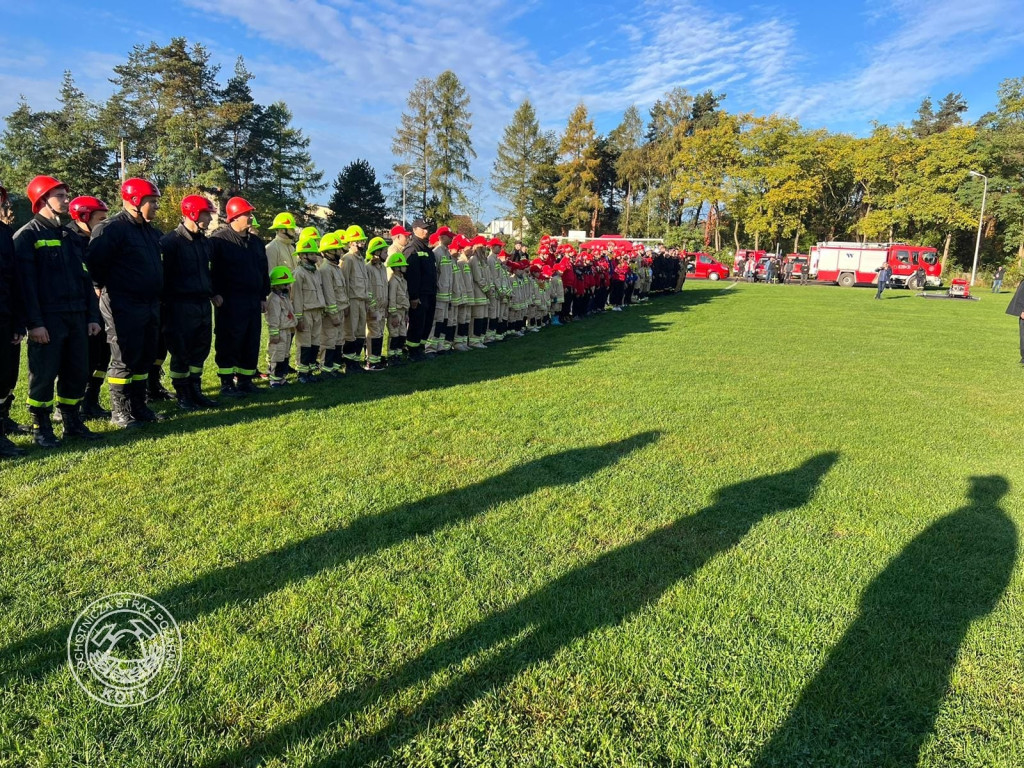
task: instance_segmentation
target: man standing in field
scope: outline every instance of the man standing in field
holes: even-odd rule
[[[888,286],[888,282],[892,274],[892,269],[887,263],[878,271],[877,286],[877,291],[875,299],[881,299],[883,292]]]
[[[1006,314],[1017,317],[1019,322],[1021,359],[1020,364],[1024,367],[1024,280],[1017,287],[1016,291],[1006,311]]]
[[[1005,276],[1005,266],[1000,266],[994,274],[993,278],[992,293],[1001,293],[1002,282]]]

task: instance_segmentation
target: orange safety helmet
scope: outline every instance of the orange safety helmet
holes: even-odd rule
[[[68,185],[50,176],[36,176],[30,182],[27,187],[26,193],[30,201],[33,214],[39,213],[45,203],[46,199],[50,193],[59,188],[63,188],[66,192],[69,190]]]
[[[139,178],[129,178],[121,185],[121,196],[122,200],[136,207],[140,206],[143,198],[149,196],[160,197],[161,193],[155,184],[145,179]]]
[[[73,199],[69,205],[69,211],[72,219],[83,223],[88,223],[88,218],[94,213],[98,211],[109,211],[107,205],[101,200],[92,196],[80,196]]]
[[[188,195],[181,200],[181,210],[184,217],[194,222],[197,222],[201,213],[205,211],[214,212],[213,204],[206,198],[200,195]]]
[[[255,209],[251,204],[243,198],[235,196],[229,199],[225,207],[226,213],[226,218],[229,222],[238,217],[253,212]]]

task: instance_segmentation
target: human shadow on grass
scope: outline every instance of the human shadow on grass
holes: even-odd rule
[[[656,442],[661,433],[650,430],[612,443],[568,450],[539,458],[477,483],[358,518],[346,526],[329,530],[246,561],[212,571],[194,580],[148,596],[165,606],[180,623],[194,620],[229,605],[257,599],[358,557],[369,555],[414,537],[428,535],[473,518],[500,504],[518,499],[543,488],[573,485]],[[70,621],[51,630],[32,635],[0,651],[0,684],[6,684],[17,676],[41,677],[66,660],[66,643],[71,626]]]
[[[930,734],[949,687],[951,672],[970,624],[990,613],[1003,595],[1014,567],[1018,547],[1016,526],[998,504],[1009,488],[1006,480],[1000,476],[972,477],[968,505],[935,522],[913,540],[873,581],[861,598],[859,615],[830,654],[826,663],[802,693],[793,710],[753,763],[756,768],[814,766],[837,768],[841,766],[917,766],[921,747]]]
[[[317,761],[316,766],[364,765],[391,754],[430,726],[440,723],[534,665],[553,658],[560,650],[600,629],[617,626],[656,601],[715,557],[737,545],[763,518],[805,505],[839,455],[823,452],[791,470],[738,483],[720,490],[710,506],[658,529],[634,543],[615,549],[549,583],[538,591],[410,660],[381,682],[345,692],[284,725],[250,746],[215,758],[206,767],[259,764],[272,755],[279,755],[297,742],[312,738],[366,709],[504,642],[507,646],[463,676],[425,699],[415,710],[392,718],[381,727]]]
[[[73,440],[58,450],[57,455],[120,447],[125,444],[173,435],[188,434],[311,410],[318,410],[464,385],[552,368],[571,366],[612,349],[616,341],[631,335],[664,331],[673,326],[670,320],[658,320],[659,316],[683,312],[731,293],[720,289],[695,289],[660,297],[653,302],[634,306],[622,313],[608,312],[571,323],[568,327],[549,327],[538,333],[493,344],[489,349],[446,355],[436,359],[375,373],[359,374],[308,385],[292,384],[279,390],[261,389],[261,394],[237,401],[221,398],[221,408],[184,414],[172,403],[155,407],[169,418],[162,422],[127,431],[106,431],[103,440],[91,444]],[[0,476],[17,471],[18,465],[51,455],[31,447],[27,456],[0,464]]]

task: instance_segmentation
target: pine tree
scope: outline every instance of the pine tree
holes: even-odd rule
[[[541,131],[535,111],[528,98],[518,107],[509,124],[505,127],[502,140],[498,145],[492,175],[492,189],[511,204],[510,213],[513,218],[516,231],[521,229],[525,220],[531,220],[540,206],[539,201],[543,184],[542,178],[548,145]]]
[[[388,221],[386,201],[372,166],[365,159],[357,159],[346,166],[339,174],[334,183],[334,191],[328,206],[332,212],[329,221],[331,228],[338,229],[346,227],[354,223],[363,227],[366,232],[381,232],[387,227]]]
[[[961,93],[950,93],[946,95],[940,103],[935,115],[935,122],[934,126],[935,132],[940,133],[962,124],[962,116],[968,109],[968,105]]]
[[[596,226],[596,221],[601,202],[597,192],[597,173],[601,163],[596,154],[596,137],[593,123],[584,104],[580,103],[573,111],[559,145],[560,162],[557,167],[558,174],[557,189],[554,202],[562,207],[565,219],[572,228],[584,228],[589,223],[592,236]]]
[[[258,175],[259,157],[258,126],[266,108],[255,103],[249,83],[254,77],[246,68],[244,60],[240,55],[236,61],[233,75],[218,95],[217,114],[219,121],[217,136],[218,154],[229,184],[235,189],[246,189]]]
[[[642,166],[640,152],[644,133],[642,119],[635,105],[631,105],[624,114],[622,122],[609,134],[609,140],[618,156],[615,166],[619,187],[624,189],[624,221],[620,228],[623,234],[628,236],[630,229],[630,219],[636,191],[642,181]]]
[[[428,206],[428,196],[431,164],[433,160],[431,143],[437,122],[436,103],[433,98],[434,82],[425,77],[417,80],[407,99],[407,110],[401,117],[401,122],[392,141],[392,153],[401,160],[393,166],[397,187],[401,190],[403,176],[407,175],[405,185],[408,200],[412,201],[415,211],[415,201],[420,200],[419,213],[425,216]]]
[[[323,173],[317,170],[308,150],[310,141],[301,130],[291,125],[292,115],[285,102],[277,102],[267,107],[259,123],[259,157],[265,168],[256,185],[257,190],[254,197],[264,202],[268,208],[276,210],[303,211],[309,206],[309,194],[324,190]]]
[[[436,123],[431,145],[433,161],[430,176],[430,187],[439,202],[436,212],[437,224],[451,224],[457,208],[466,208],[467,200],[464,190],[466,185],[474,181],[470,171],[470,161],[477,156],[473,148],[470,133],[472,125],[469,107],[470,99],[455,73],[447,69],[435,80],[433,94]]]
[[[925,97],[918,108],[916,117],[913,121],[911,125],[913,131],[919,138],[929,135],[933,132],[935,117],[932,101],[930,97]]]
[[[97,196],[109,202],[115,200],[118,187],[118,177],[112,154],[101,133],[97,106],[90,102],[75,84],[70,71],[65,71],[59,97],[60,107],[56,112],[44,113],[44,123],[41,129],[42,139],[51,163],[51,173],[59,178],[69,180],[75,195],[83,194]]]
[[[44,144],[41,130],[45,113],[33,112],[23,95],[19,100],[17,108],[5,118],[5,129],[0,138],[0,176],[9,192],[21,196],[32,177],[50,169],[50,157]]]

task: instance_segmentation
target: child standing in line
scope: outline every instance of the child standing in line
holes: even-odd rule
[[[297,324],[289,294],[295,277],[287,266],[277,266],[270,273],[271,292],[268,297],[266,308],[266,319],[269,331],[268,352],[270,387],[277,388],[287,384],[286,375],[293,331]]]
[[[408,315],[410,304],[405,276],[405,271],[408,265],[405,255],[400,250],[387,257],[388,282],[387,321],[389,334],[388,355],[388,365],[402,364],[404,352],[404,345],[408,330]]]

